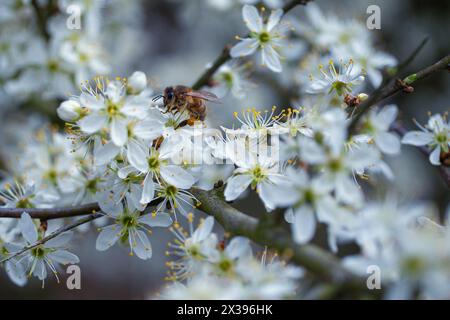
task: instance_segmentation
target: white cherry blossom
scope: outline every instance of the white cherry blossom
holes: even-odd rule
[[[244,5],[242,12],[244,21],[249,29],[250,33],[248,38],[240,39],[240,42],[233,47],[230,52],[232,57],[240,57],[250,55],[259,49],[261,52],[262,64],[266,66],[271,70],[275,72],[282,72],[281,58],[280,54],[277,52],[278,48],[283,45],[283,41],[286,27],[280,22],[284,12],[280,9],[272,11],[266,24],[263,22],[263,18],[255,7],[250,5]]]
[[[428,122],[424,127],[417,123],[416,123],[422,131],[411,131],[405,134],[402,140],[402,143],[416,146],[428,146],[431,150],[429,158],[430,162],[434,165],[441,165],[440,157],[441,153],[448,153],[450,145],[450,122],[446,123],[446,119],[439,114],[435,115],[431,116]]]

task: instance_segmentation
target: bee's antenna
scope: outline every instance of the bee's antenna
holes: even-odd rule
[[[155,96],[152,100],[154,102],[158,101],[159,99],[163,98],[163,95],[159,95]]]

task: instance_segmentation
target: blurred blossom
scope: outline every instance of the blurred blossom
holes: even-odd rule
[[[434,165],[441,165],[441,155],[449,154],[450,138],[450,122],[446,123],[446,118],[439,114],[431,116],[426,126],[424,127],[417,123],[421,131],[413,131],[406,133],[402,140],[402,143],[417,146],[428,146],[431,150],[429,157],[430,162]]]
[[[209,217],[205,220],[193,231],[192,216],[189,216],[191,236],[186,236],[184,230],[176,225],[174,232],[176,239],[173,243],[169,243],[169,254],[179,259],[168,263],[170,269],[168,279],[175,282],[168,285],[161,294],[161,298],[170,299],[280,299],[293,297],[298,286],[296,282],[303,276],[304,271],[300,268],[285,264],[275,256],[269,257],[267,251],[263,252],[261,260],[253,256],[248,239],[237,237],[233,238],[223,248],[219,246],[217,235],[212,232],[213,218]],[[179,282],[188,277],[187,284]]]

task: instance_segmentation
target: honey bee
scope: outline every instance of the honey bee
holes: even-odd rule
[[[195,91],[191,88],[186,86],[179,85],[174,87],[165,87],[163,95],[156,96],[152,101],[156,101],[162,98],[167,112],[178,113],[188,112],[189,117],[186,124],[193,125],[197,120],[204,121],[207,109],[205,101],[218,102],[218,97],[212,93],[205,91]]]

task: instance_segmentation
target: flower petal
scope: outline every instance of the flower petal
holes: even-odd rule
[[[201,241],[205,239],[211,234],[214,224],[214,218],[210,216],[206,218],[194,232],[191,237],[194,243]]]
[[[406,133],[403,137],[401,143],[406,144],[417,146],[421,146],[426,145],[432,142],[433,140],[433,136],[432,134],[428,132],[416,131],[411,131]]]
[[[48,257],[53,260],[59,263],[64,265],[69,264],[74,264],[79,263],[79,259],[76,255],[65,250],[58,250],[56,251],[48,254]]]
[[[376,69],[372,68],[368,68],[367,73],[372,85],[376,88],[379,87],[382,81],[382,77],[383,79],[381,72]]]
[[[108,164],[110,161],[116,157],[120,150],[121,149],[112,142],[109,142],[104,145],[100,143],[96,144],[96,145],[94,149],[94,158],[95,164],[96,166],[100,166]]]
[[[280,179],[284,179],[284,181],[277,181],[275,185],[275,183],[262,183],[260,189],[261,193],[259,194],[262,199],[264,198],[274,206],[279,207],[286,207],[290,206],[294,204],[299,200],[300,196],[299,192],[294,188],[292,184],[287,177],[280,177]]]
[[[239,237],[234,237],[227,246],[225,250],[225,251],[231,259],[236,259],[240,258],[251,257],[252,255],[252,251],[250,245],[249,239],[248,238],[237,236]]]
[[[142,193],[143,188],[141,184],[131,184],[129,193],[127,195],[127,199],[129,199],[129,203],[135,209],[139,211],[144,211],[146,204],[141,204],[140,201]]]
[[[146,140],[153,140],[162,135],[163,128],[163,124],[158,121],[154,120],[145,120],[140,122],[134,127],[133,132],[137,137]]]
[[[103,128],[106,124],[106,122],[107,118],[105,116],[93,113],[88,115],[81,119],[76,123],[80,126],[80,130],[88,134],[92,134],[98,131]]]
[[[429,158],[430,162],[434,165],[441,165],[440,158],[441,149],[440,146],[437,146],[431,153],[429,156]]]
[[[22,287],[27,283],[27,279],[25,270],[22,264],[14,260],[9,261],[5,262],[5,270],[12,282],[18,286]]]
[[[112,81],[107,85],[106,96],[107,94],[109,100],[115,104],[119,103],[122,98],[124,95],[125,91],[123,86],[121,82],[116,81]]]
[[[134,253],[141,259],[146,260],[151,258],[152,256],[152,249],[151,244],[147,236],[143,231],[137,230],[134,232],[129,234],[134,236],[132,240],[130,237],[130,241],[132,241],[131,245]]]
[[[392,104],[384,107],[376,116],[377,122],[383,123],[386,127],[389,127],[395,120],[398,114],[398,109],[396,105]]]
[[[281,72],[282,68],[279,55],[272,46],[268,45],[267,45],[263,48],[262,53],[262,61],[263,65],[265,65],[271,70],[274,72]]]
[[[401,144],[399,139],[395,134],[387,132],[380,132],[374,139],[377,145],[380,149],[383,152],[387,154],[395,154],[399,153]]]
[[[167,227],[171,225],[173,221],[169,214],[164,212],[160,212],[162,213],[158,213],[154,216],[151,214],[146,214],[142,216],[139,218],[139,222],[147,225],[150,227]]]
[[[291,224],[292,223],[294,223],[295,215],[294,217],[294,212],[293,208],[289,208],[285,211],[284,215],[285,221]]]
[[[38,277],[39,280],[45,280],[47,276],[47,271],[44,262],[44,260],[40,259],[39,258],[36,262],[35,267],[33,273],[34,276]]]
[[[148,164],[147,160],[148,154],[148,150],[142,143],[138,143],[136,140],[132,139],[128,142],[127,149],[127,158],[131,165],[135,167],[137,169],[142,172],[147,172],[148,170]]]
[[[195,182],[195,178],[192,175],[182,168],[178,166],[174,165],[169,165],[161,167],[160,172],[162,178],[168,183],[178,188],[185,189],[190,189]]]
[[[146,204],[150,202],[154,199],[155,187],[153,179],[153,175],[150,173],[148,173],[144,180],[144,182],[141,199],[140,202],[142,204]]]
[[[441,114],[435,114],[431,116],[428,121],[428,127],[434,131],[434,132],[438,132],[442,131],[445,127],[445,122]]]
[[[23,212],[19,221],[19,227],[21,231],[22,235],[29,244],[34,244],[38,239],[38,234],[37,229],[30,216],[28,213],[24,212],[24,214]]]
[[[336,199],[340,200],[348,204],[353,204],[358,205],[363,202],[363,195],[361,190],[359,186],[348,176],[342,175],[336,179]]]
[[[132,166],[127,166],[120,168],[117,172],[117,176],[121,179],[126,179],[130,173],[136,172],[136,168]]]
[[[115,225],[109,225],[111,226],[104,227],[98,236],[96,242],[96,249],[99,251],[104,251],[106,250],[115,244],[119,237],[119,230],[117,226]]]
[[[253,39],[242,39],[242,40],[232,47],[230,51],[230,55],[234,58],[250,55],[254,53],[257,50],[259,43],[257,40]]]
[[[226,201],[230,201],[234,200],[243,192],[247,189],[250,184],[252,180],[252,177],[248,175],[242,174],[240,175],[236,175],[231,177],[227,180],[227,184],[225,189],[224,194]]]
[[[122,146],[127,142],[128,136],[127,124],[126,120],[122,119],[112,119],[111,126],[111,138],[115,145],[120,147],[121,146]]]
[[[313,210],[308,206],[302,206],[295,210],[294,217],[294,221],[292,225],[293,238],[296,243],[303,244],[309,242],[313,237],[315,233],[316,221]]]
[[[245,23],[250,30],[254,32],[259,32],[262,30],[263,26],[263,22],[261,16],[260,16],[256,7],[249,5],[244,5],[242,11],[243,18]]]
[[[267,25],[267,30],[270,32],[280,21],[283,15],[283,10],[281,9],[276,9],[278,10],[273,10],[270,15],[269,18]]]
[[[96,96],[83,92],[80,96],[80,102],[81,106],[92,110],[99,110],[103,108],[104,106],[104,99],[101,95]]]

